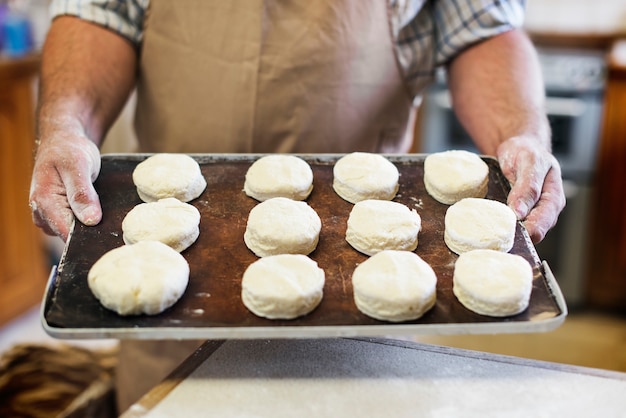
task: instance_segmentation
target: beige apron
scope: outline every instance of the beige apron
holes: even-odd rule
[[[141,150],[148,152],[184,152],[191,153],[252,152],[339,153],[356,151],[385,152],[406,152],[411,145],[406,139],[407,121],[411,105],[408,89],[400,75],[394,53],[387,0],[270,0],[182,0],[172,1],[152,0],[147,18],[141,55],[137,111],[135,124]]]
[[[406,134],[411,102],[407,88],[399,74],[392,41],[386,0],[265,0],[182,0],[172,1],[152,0],[146,24],[142,51],[135,123],[141,152],[227,153],[243,152],[343,153],[360,150],[374,152],[406,152],[410,146],[410,136]],[[118,404],[122,411],[160,381],[198,346],[198,341],[125,342],[121,343],[118,373]]]

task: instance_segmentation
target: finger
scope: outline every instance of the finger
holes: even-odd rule
[[[31,182],[30,197],[30,204],[32,212],[33,222],[46,233],[59,236],[66,241],[76,214],[80,221],[88,225],[97,224],[101,218],[101,210],[98,196],[93,188],[91,181],[97,177],[100,168],[98,151],[92,152],[88,147],[86,155],[83,149],[74,150],[70,149],[61,151],[51,148],[47,154],[43,153],[36,161]]]
[[[98,148],[90,141],[86,141],[86,148],[81,148],[84,158],[79,158],[64,165],[65,169],[60,171],[61,180],[64,185],[66,192],[66,196],[69,206],[79,221],[88,226],[92,226],[97,224],[101,221],[102,215],[102,211],[99,198],[93,184],[99,174],[100,168],[100,157]]]
[[[62,180],[65,185],[67,194],[66,198],[69,206],[80,222],[88,226],[93,226],[98,224],[102,218],[102,211],[98,195],[93,186],[90,179],[82,175],[76,175],[69,172],[62,174]]]
[[[66,241],[74,216],[68,204],[65,193],[65,189],[60,180],[58,173],[54,168],[43,168],[35,169],[31,181],[29,197],[29,203],[32,213],[33,222],[47,234],[59,236]]]
[[[514,210],[519,220],[526,219],[530,212],[540,200],[543,190],[545,180],[550,167],[550,163],[543,163],[530,158],[519,158],[517,166],[515,170],[515,175],[508,198],[508,204]]]
[[[49,211],[50,216],[46,216],[34,199],[29,203],[32,213],[32,218],[35,225],[43,230],[47,235],[58,236],[65,242],[67,240],[72,223],[74,219],[74,215],[70,208],[63,204],[65,198],[63,197],[59,199],[59,204],[52,204],[51,207],[55,207],[56,210]]]
[[[546,178],[541,196],[538,202],[526,218],[524,223],[531,239],[535,243],[542,241],[549,230],[556,225],[560,213],[565,206],[565,198],[561,180],[560,170],[557,165],[551,169]]]

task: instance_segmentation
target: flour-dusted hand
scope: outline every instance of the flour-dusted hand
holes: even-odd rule
[[[103,216],[98,196],[92,184],[98,176],[100,169],[100,154],[97,146],[91,141],[79,133],[74,132],[70,129],[66,131],[59,130],[42,141],[37,151],[31,185],[29,202],[32,212],[34,223],[49,235],[57,235],[66,241],[75,215],[78,220],[86,225],[97,225]]]
[[[452,60],[448,67],[448,82],[452,96],[455,112],[482,154],[497,156],[504,174],[512,185],[508,203],[519,219],[523,220],[533,242],[538,243],[554,225],[565,204],[560,166],[550,151],[551,134],[549,121],[545,111],[545,88],[537,52],[524,30],[512,30],[476,44]]]
[[[30,204],[35,224],[49,234],[57,235],[66,241],[74,218],[87,225],[97,225],[103,216],[98,196],[92,184],[100,172],[100,144],[126,102],[135,82],[137,51],[127,40],[113,33],[107,28],[77,19],[72,16],[60,16],[54,19],[48,32],[42,54],[37,112],[37,137],[40,142],[36,154],[30,194]]]
[[[559,215],[565,206],[565,200],[560,165],[554,156],[542,145],[531,137],[512,137],[498,146],[497,156],[503,173],[512,185],[508,200],[508,204],[515,212],[519,220],[523,220],[526,228],[533,242],[538,243],[544,238],[546,234],[556,223]]]

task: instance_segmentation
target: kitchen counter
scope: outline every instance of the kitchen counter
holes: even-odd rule
[[[446,417],[471,416],[526,417],[530,416],[609,417],[623,416],[626,406],[626,374],[415,343],[401,340],[381,339],[316,339],[312,340],[247,340],[207,341],[167,379],[124,413],[123,418],[183,416],[187,417],[236,416],[270,417],[371,416],[402,417],[429,416]]]
[[[525,22],[524,27],[536,44],[546,46],[554,46],[580,48],[608,49],[614,40],[626,35],[626,2],[622,0],[603,0],[601,6],[596,2],[585,0],[544,0],[527,2]]]

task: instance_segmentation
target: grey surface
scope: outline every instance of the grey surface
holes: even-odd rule
[[[580,417],[623,417],[626,413],[626,374],[507,357],[392,340],[340,339],[292,340],[227,340],[187,378],[150,411],[131,410],[133,416],[164,417],[178,416],[193,417],[294,417],[350,416],[369,417],[553,417],[557,416]]]

